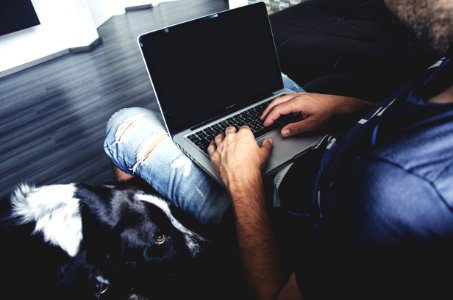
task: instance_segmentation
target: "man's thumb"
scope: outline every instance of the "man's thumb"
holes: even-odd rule
[[[313,129],[310,123],[306,119],[296,123],[292,123],[287,125],[281,129],[281,135],[284,137],[289,137],[297,135],[305,132],[310,131]]]
[[[261,148],[266,149],[267,152],[271,152],[270,151],[273,145],[273,142],[272,138],[267,138],[263,140],[261,144]]]

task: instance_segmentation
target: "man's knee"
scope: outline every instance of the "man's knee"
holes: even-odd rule
[[[120,137],[127,131],[126,129],[133,127],[133,125],[140,117],[149,113],[149,111],[143,108],[137,107],[132,107],[130,108],[125,108],[121,109],[113,114],[109,120],[106,127],[106,131],[107,137],[110,135],[114,135],[116,141]]]
[[[107,124],[106,133],[106,138],[104,144],[106,152],[112,160],[120,164],[120,168],[124,171],[126,166],[121,165],[127,163],[127,168],[130,172],[130,164],[135,165],[142,162],[147,159],[150,154],[159,143],[169,137],[161,122],[152,111],[143,108],[135,107],[131,108],[124,108],[113,114]]]

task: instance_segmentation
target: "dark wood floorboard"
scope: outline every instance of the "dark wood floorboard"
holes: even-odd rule
[[[124,107],[140,106],[158,110],[149,80],[140,55],[136,40],[139,34],[165,26],[226,9],[228,3],[224,0],[182,0],[175,2],[165,2],[151,9],[129,12],[125,15],[112,17],[98,29],[103,43],[91,52],[67,55],[0,79],[0,195],[5,193],[21,182],[40,184],[78,182],[97,184],[113,180],[110,162],[103,150],[103,145],[105,126],[110,116],[117,110]]]

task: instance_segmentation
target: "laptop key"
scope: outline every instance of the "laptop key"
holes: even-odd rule
[[[271,100],[258,105],[220,122],[193,134],[188,137],[194,144],[206,153],[207,153],[207,148],[212,140],[219,134],[224,132],[226,128],[232,126],[239,130],[240,127],[246,125],[250,128],[256,139],[274,129],[277,125],[266,127],[265,128],[260,117],[262,113],[271,101]]]
[[[263,135],[271,131],[276,127],[273,126],[270,126],[266,127],[262,127],[259,129],[253,132],[253,133],[256,139],[257,138],[258,138]]]

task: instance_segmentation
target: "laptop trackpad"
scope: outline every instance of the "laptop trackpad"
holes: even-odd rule
[[[282,138],[279,131],[274,131],[259,139],[259,143],[264,137],[271,137],[273,140],[273,146],[269,163],[269,166],[272,170],[272,165],[279,165],[283,163],[287,162],[295,158],[304,152],[308,149],[318,144],[324,135],[317,133],[312,133],[304,134],[288,138]]]

